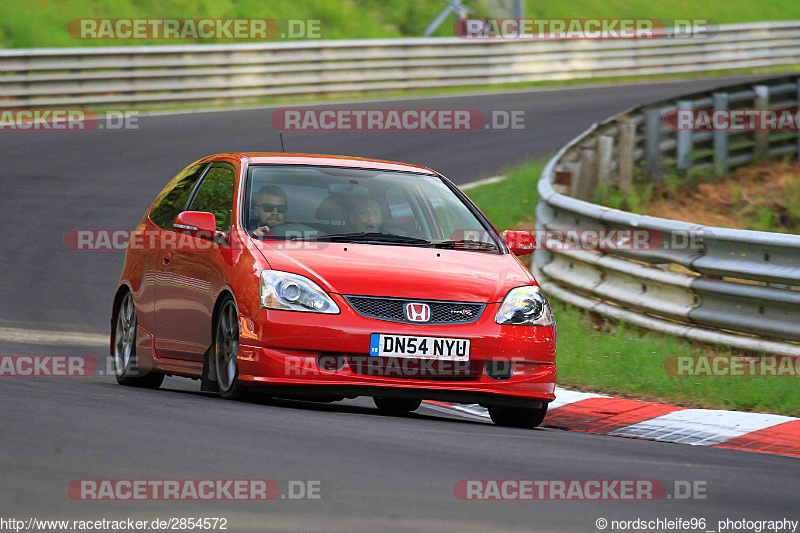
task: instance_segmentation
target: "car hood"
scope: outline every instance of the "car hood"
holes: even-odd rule
[[[266,259],[272,269],[300,274],[315,280],[328,292],[347,295],[363,295],[488,303],[501,301],[510,288],[533,283],[533,275],[512,255],[406,246],[319,242],[291,243],[254,240],[254,244]]]

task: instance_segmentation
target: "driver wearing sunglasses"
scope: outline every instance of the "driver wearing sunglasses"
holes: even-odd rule
[[[279,187],[275,185],[266,185],[259,190],[256,197],[255,206],[255,213],[258,219],[259,227],[254,230],[254,235],[262,237],[273,235],[275,227],[284,224],[286,220],[286,214],[288,209],[286,193]]]

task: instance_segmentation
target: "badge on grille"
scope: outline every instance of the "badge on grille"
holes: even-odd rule
[[[430,320],[431,314],[431,310],[429,304],[419,303],[408,303],[404,306],[406,318],[410,321],[417,322],[426,322]]]

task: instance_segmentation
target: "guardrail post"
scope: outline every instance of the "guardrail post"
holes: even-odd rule
[[[692,136],[694,132],[691,130],[679,130],[676,132],[677,136],[677,169],[685,171],[689,169],[691,165],[692,147]],[[693,101],[679,101],[677,105],[677,110],[693,110]]]
[[[796,81],[797,87],[797,91],[796,96],[797,96],[795,109],[800,109],[800,77]],[[797,159],[800,160],[800,132],[799,130],[797,140]]]
[[[646,168],[647,176],[651,179],[658,179],[660,176],[660,160],[661,156],[659,147],[661,139],[661,115],[659,109],[647,109],[645,112],[645,146]]]
[[[580,156],[580,167],[578,175],[578,181],[575,192],[575,197],[581,200],[590,201],[594,192],[596,176],[595,154],[595,150],[587,148],[582,148]]]
[[[598,185],[607,188],[611,186],[612,182],[611,172],[613,147],[614,137],[607,135],[602,135],[598,138],[597,171],[597,181]]]
[[[713,132],[714,172],[717,177],[729,174],[729,146],[728,139],[729,135],[728,131],[715,129]],[[713,93],[713,106],[714,110],[728,110],[728,94],[723,92]]]
[[[619,152],[619,162],[618,166],[619,178],[619,185],[621,189],[626,190],[630,189],[633,185],[633,178],[635,158],[636,138],[636,124],[631,121],[627,120],[618,122],[620,129]]]
[[[769,131],[754,131],[754,161],[758,162],[762,162],[768,159],[769,153]],[[755,94],[754,109],[769,109],[769,87],[764,85],[758,85],[753,87]]]
[[[573,197],[577,197],[577,192],[579,187],[579,183],[581,178],[581,164],[579,160],[577,161],[567,161],[564,165],[566,169],[570,175],[569,192],[569,196]]]

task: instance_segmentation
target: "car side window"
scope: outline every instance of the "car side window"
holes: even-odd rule
[[[183,209],[194,187],[198,180],[202,175],[208,164],[203,163],[189,168],[184,171],[174,178],[160,194],[156,201],[156,205],[150,212],[149,217],[152,222],[163,229],[169,230],[173,230],[173,223],[175,218]]]
[[[214,163],[203,180],[188,210],[210,212],[215,215],[218,231],[225,231],[229,229],[231,221],[236,174],[235,168],[230,163]]]

